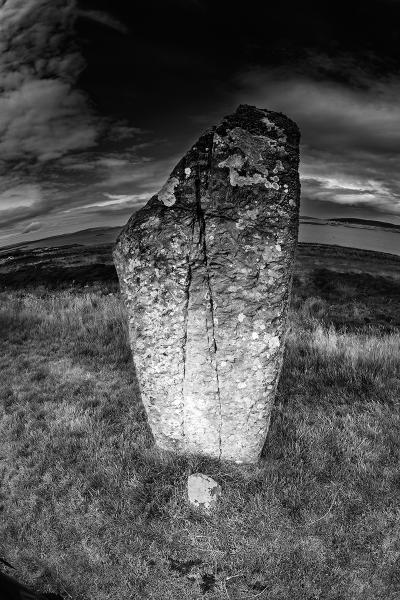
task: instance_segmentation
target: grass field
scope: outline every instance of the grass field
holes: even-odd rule
[[[0,409],[0,555],[17,569],[6,571],[39,591],[54,591],[71,600],[124,600],[140,598],[175,600],[209,599],[242,600],[397,600],[400,596],[400,288],[398,279],[362,273],[338,273],[322,267],[297,272],[290,316],[291,327],[270,431],[259,465],[239,466],[192,456],[180,457],[155,450],[138,396],[132,360],[127,341],[126,318],[115,280],[89,284],[65,284],[62,290],[32,283],[29,288],[4,284],[0,296],[0,358],[1,362]],[[184,497],[187,474],[198,471],[209,474],[221,484],[224,493],[215,513],[208,517],[192,511]]]

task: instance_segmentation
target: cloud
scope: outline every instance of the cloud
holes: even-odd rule
[[[303,177],[301,183],[303,196],[310,200],[334,203],[338,206],[348,205],[358,208],[366,207],[372,208],[377,212],[381,212],[387,214],[396,214],[396,202],[390,189],[378,181],[361,181],[363,180],[337,178],[333,176],[327,176],[323,177]],[[369,184],[369,188],[362,188],[365,183]],[[398,213],[400,216],[400,209]]]
[[[110,123],[110,126],[107,132],[107,139],[111,141],[123,141],[135,138],[137,134],[143,134],[149,132],[141,128],[132,126],[123,121],[114,121]]]
[[[94,202],[77,206],[63,211],[63,212],[68,213],[76,211],[85,211],[85,209],[91,208],[111,210],[122,208],[124,210],[131,209],[137,206],[142,206],[149,198],[149,193],[118,195],[105,193],[104,196],[108,197],[108,200],[102,200],[100,199]]]
[[[86,112],[86,104],[84,96],[78,91],[72,90],[70,86],[60,80],[44,79],[40,80],[27,80],[22,83],[19,88],[3,95],[0,99],[0,156],[4,160],[20,159],[24,157],[34,157],[41,161],[46,161],[57,158],[70,151],[89,147],[95,145],[97,133],[95,123]]]
[[[104,167],[112,169],[115,168],[124,168],[130,164],[130,160],[119,156],[103,156],[97,159],[96,164],[101,167]]]
[[[400,82],[395,81],[377,82],[370,81],[369,89],[353,89],[333,82],[289,77],[283,79],[267,76],[254,72],[241,77],[241,82],[256,99],[258,103],[270,109],[284,112],[298,122],[303,134],[303,143],[314,148],[325,150],[342,147],[344,141],[347,148],[359,150],[390,153],[398,151],[400,138],[400,108],[398,102],[400,90]]]
[[[34,232],[39,230],[42,228],[42,224],[38,221],[34,221],[28,224],[22,229],[21,234],[26,234]]]
[[[18,208],[29,208],[36,205],[42,201],[42,191],[40,185],[24,183],[8,188],[6,182],[2,182],[2,186],[7,188],[2,192],[0,194],[0,216],[6,212]]]
[[[36,183],[26,182],[22,182],[17,185],[7,187],[7,178],[3,178],[0,182],[0,186],[5,190],[0,193],[0,229],[4,230],[19,223],[29,220],[33,220],[37,217],[48,212],[52,209],[49,207],[48,198],[42,186]]]
[[[117,19],[108,13],[103,11],[95,10],[77,10],[77,16],[91,20],[100,24],[111,28],[120,33],[125,35],[129,33],[129,29],[122,23]]]
[[[100,10],[81,11],[76,0],[0,0],[0,229],[4,232],[22,223],[23,229],[40,222],[43,227],[65,209],[71,209],[74,215],[84,211],[131,209],[141,198],[142,190],[138,190],[138,198],[123,202],[103,198],[103,191],[126,193],[125,182],[132,182],[132,173],[137,163],[145,163],[147,159],[138,159],[137,155],[139,146],[145,147],[148,143],[135,144],[137,136],[145,133],[125,119],[101,116],[95,112],[84,92],[78,88],[79,76],[86,65],[76,39],[75,26],[77,18],[86,18],[126,34],[128,29],[110,14]],[[129,145],[129,152],[122,149]]]
[[[181,157],[175,155],[165,159],[161,159],[155,160],[148,157],[132,158],[128,163],[117,166],[109,164],[107,169],[104,173],[104,177],[95,185],[105,192],[119,194],[131,194],[133,188],[137,194],[145,191],[148,193],[154,193],[161,187],[171,170]]]
[[[48,222],[58,219],[64,222],[64,215],[69,214],[76,219],[75,228],[80,227],[79,215],[91,213],[95,216],[120,213],[122,219],[144,204],[163,184],[170,170],[170,161],[134,157],[128,152],[112,152],[104,153],[97,151],[76,153],[58,160],[46,167],[44,176],[36,177],[17,169],[15,174],[11,168],[9,175],[0,177],[0,230],[6,231],[20,223],[39,221],[46,227]],[[89,168],[84,170],[80,168],[83,164]]]
[[[40,161],[46,161],[59,157],[72,150],[80,150],[93,145],[99,132],[99,124],[89,108],[85,95],[74,87],[85,62],[74,42],[73,27],[76,16],[74,0],[5,0],[0,9],[0,88],[2,92],[0,99],[0,157],[2,161],[11,160],[36,159]]]
[[[398,100],[400,93],[400,82],[394,79],[374,81],[363,75],[363,88],[351,88],[344,84],[276,71],[267,73],[258,70],[242,74],[239,79],[241,101],[285,113],[297,122],[301,131],[301,155],[300,170],[302,178],[302,196],[335,203],[339,207],[343,205],[365,205],[376,211],[400,215],[400,177],[398,168],[400,141],[400,107]]]
[[[45,226],[48,218],[53,218],[67,206],[73,208],[98,201],[101,191],[96,186],[110,177],[127,171],[135,161],[135,137],[143,132],[125,120],[102,117],[94,113],[85,94],[77,88],[78,79],[85,63],[75,39],[74,27],[78,12],[76,0],[0,0],[0,228],[4,231],[21,223],[40,223]],[[104,13],[95,11],[88,17],[102,20],[114,27],[118,24]],[[113,148],[131,145],[130,152],[104,152],[104,147]]]
[[[103,203],[104,204],[108,203],[108,204],[134,201],[135,202],[141,202],[149,197],[149,195],[145,193],[143,194],[124,194],[120,195],[116,194],[105,193],[104,195],[111,200]]]
[[[64,222],[64,215],[75,219],[77,230],[81,224],[80,215],[92,214],[94,218],[120,215],[121,222],[134,211],[144,205],[151,195],[161,187],[169,173],[169,165],[163,160],[129,160],[127,154],[115,152],[102,154],[94,151],[93,153],[77,153],[70,157],[63,157],[61,165],[57,163],[46,171],[46,179],[39,182],[25,180],[16,184],[14,176],[0,178],[0,230],[6,231],[22,222],[40,221],[45,229],[47,223],[55,219]],[[92,166],[91,170],[85,172],[76,167],[73,178],[70,170],[64,166],[77,167],[85,161]]]

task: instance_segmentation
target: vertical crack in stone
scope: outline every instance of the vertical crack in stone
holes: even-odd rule
[[[196,218],[194,218],[192,224],[191,240],[189,246],[187,262],[187,273],[185,287],[185,294],[186,294],[184,310],[184,328],[183,351],[183,369],[182,392],[182,431],[183,447],[185,447],[185,402],[184,389],[186,374],[186,367],[187,351],[186,351],[188,332],[188,320],[190,297],[190,289],[192,281],[192,272],[191,261],[195,224]]]
[[[217,389],[217,395],[219,407],[219,421],[218,432],[219,454],[219,459],[221,458],[222,452],[222,409],[220,391],[219,378],[216,352],[217,348],[215,337],[215,332],[214,311],[213,298],[208,264],[207,249],[205,233],[205,226],[206,228],[204,213],[201,203],[201,186],[200,169],[198,165],[197,168],[195,181],[196,203],[196,215],[199,226],[199,244],[202,250],[206,273],[206,280],[208,291],[211,316],[212,347],[214,352],[214,365],[216,377]],[[212,153],[212,147],[209,156],[209,163],[208,168],[210,171],[210,160]],[[209,340],[209,329],[207,326],[207,335]],[[210,343],[208,343],[209,349],[210,347]]]
[[[190,240],[189,249],[187,257],[187,270],[185,286],[185,305],[183,310],[184,312],[184,321],[183,348],[182,346],[183,354],[183,368],[182,391],[182,445],[185,450],[185,393],[186,367],[186,351],[188,332],[189,307],[190,299],[190,289],[192,282],[192,268],[191,261],[196,217],[194,217],[192,223],[192,236]]]
[[[189,248],[188,261],[188,267],[185,293],[186,295],[184,309],[184,329],[183,348],[182,346],[183,354],[183,369],[182,392],[182,421],[181,425],[182,431],[182,444],[185,448],[185,404],[184,389],[186,373],[186,351],[187,339],[188,317],[188,313],[190,297],[191,274],[190,255],[192,243]],[[193,242],[193,236],[192,239]]]

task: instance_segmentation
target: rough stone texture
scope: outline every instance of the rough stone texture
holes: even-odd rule
[[[282,114],[241,104],[236,112],[205,133],[176,166],[161,191],[131,217],[119,236],[114,251],[114,260],[128,311],[131,343],[142,398],[156,443],[163,449],[206,454],[213,457],[248,463],[256,462],[264,444],[282,362],[288,305],[297,238],[300,187],[298,173],[298,126]]]
[[[217,500],[221,493],[221,487],[215,480],[208,476],[201,473],[197,473],[189,476],[187,486],[188,500],[195,508],[202,508],[207,511],[211,511],[215,507]]]

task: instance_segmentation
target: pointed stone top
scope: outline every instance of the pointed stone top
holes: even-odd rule
[[[154,218],[160,227],[164,227],[166,210],[173,212],[193,210],[196,204],[196,186],[201,185],[203,190],[202,208],[220,211],[229,216],[229,206],[224,207],[226,202],[230,205],[240,202],[239,196],[215,193],[217,189],[228,184],[235,190],[244,187],[265,192],[261,200],[265,203],[275,203],[274,193],[282,190],[286,196],[289,184],[286,180],[290,172],[297,173],[298,163],[298,149],[300,133],[296,123],[282,113],[241,103],[234,113],[226,116],[217,124],[205,131],[176,165],[158,194],[154,195],[142,209],[134,214],[117,239],[117,244],[124,243],[130,247],[132,239],[130,233],[133,226],[137,227],[142,220],[147,221],[147,212],[152,211]],[[242,198],[245,205],[248,200]]]
[[[221,128],[226,129],[231,129],[235,127],[240,127],[248,131],[253,134],[269,134],[278,127],[285,130],[286,135],[291,133],[295,136],[297,144],[300,134],[297,124],[288,117],[282,113],[246,104],[240,104],[234,113],[225,116],[220,124],[213,127],[213,131]]]

